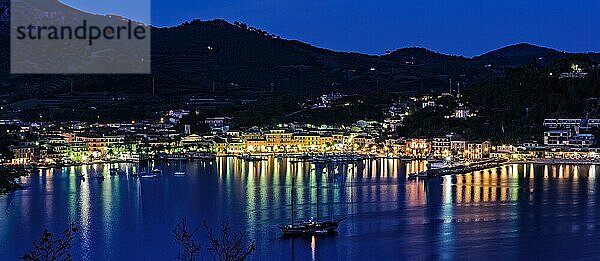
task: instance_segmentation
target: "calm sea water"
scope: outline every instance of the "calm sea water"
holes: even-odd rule
[[[230,219],[235,229],[246,229],[250,239],[257,241],[257,251],[252,257],[256,260],[334,260],[505,259],[543,259],[600,258],[600,184],[595,166],[553,166],[522,164],[424,182],[406,180],[406,173],[422,169],[424,163],[416,162],[404,164],[396,160],[379,159],[356,165],[316,166],[309,163],[293,164],[285,160],[272,159],[268,162],[250,163],[231,158],[220,158],[212,162],[157,162],[155,166],[163,170],[163,177],[138,180],[127,176],[109,177],[109,169],[118,165],[98,165],[41,171],[22,179],[26,189],[0,197],[0,260],[12,260],[28,251],[45,227],[59,233],[71,219],[81,229],[74,242],[73,252],[75,260],[174,260],[178,251],[171,232],[182,216],[193,226],[202,226],[204,220],[213,226],[222,218]],[[347,217],[336,236],[283,239],[275,225],[289,222],[292,198],[296,203],[295,215],[301,219],[316,215],[317,186],[320,203],[320,213],[323,219],[338,215]],[[87,175],[102,173],[108,178],[101,182],[95,179],[82,180],[76,176],[81,173]],[[120,168],[131,173],[138,171],[133,164],[119,164]],[[185,170],[189,176],[176,177],[171,174],[178,170]],[[198,238],[206,247],[205,233],[201,229]],[[292,178],[296,175],[295,196],[291,195]]]

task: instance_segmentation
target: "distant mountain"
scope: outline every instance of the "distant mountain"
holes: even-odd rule
[[[555,59],[568,57],[570,54],[562,52],[549,48],[537,46],[525,43],[521,43],[501,48],[473,58],[473,61],[498,67],[515,67],[524,66],[532,63],[541,64],[546,64]]]
[[[352,53],[336,52],[319,48],[297,41],[285,40],[258,29],[252,28],[240,23],[231,24],[223,20],[218,20],[202,22],[197,20],[176,27],[168,28],[157,28],[153,30],[153,72],[162,84],[168,82],[168,88],[183,90],[212,90],[214,85],[219,90],[229,94],[247,94],[258,91],[287,91],[295,93],[309,93],[314,91],[316,95],[324,90],[341,89],[368,91],[377,87],[377,81],[394,88],[400,85],[393,83],[393,77],[380,75],[391,71],[392,63],[379,57]]]
[[[411,66],[417,66],[425,68],[434,73],[447,74],[463,74],[467,73],[472,74],[476,71],[481,71],[480,66],[473,64],[471,60],[465,57],[442,54],[420,47],[412,47],[408,48],[402,48],[383,56],[384,59]]]
[[[520,43],[501,48],[487,53],[475,58],[483,59],[494,58],[498,58],[500,57],[505,58],[526,57],[530,57],[556,55],[562,54],[564,52],[560,52],[554,49],[532,45],[527,43]]]
[[[0,26],[0,51],[0,94],[10,92],[14,100],[32,97],[42,97],[69,92],[73,84],[78,91],[141,94],[152,93],[153,78],[158,97],[175,101],[185,101],[185,97],[256,97],[281,93],[306,96],[313,96],[332,91],[366,93],[379,90],[398,91],[414,91],[447,88],[449,77],[459,77],[473,81],[484,79],[491,73],[502,73],[503,68],[521,66],[533,63],[544,63],[571,55],[551,49],[527,44],[520,44],[506,47],[472,58],[441,54],[419,47],[403,48],[382,56],[374,56],[355,53],[338,52],[316,47],[294,40],[287,40],[241,23],[232,23],[222,20],[204,21],[196,20],[174,27],[152,28],[152,75],[60,76],[31,76],[9,75],[7,26],[8,16],[8,0],[0,0]],[[600,62],[600,54],[588,54],[595,62]],[[57,3],[58,11],[70,8]],[[76,12],[69,9],[70,15]],[[32,9],[33,13],[40,14]]]
[[[408,64],[430,64],[441,63],[450,61],[463,62],[469,62],[469,59],[463,57],[447,55],[439,53],[420,47],[412,47],[406,48],[399,49],[384,56],[385,58],[397,61],[403,61]]]
[[[523,43],[508,46],[471,58],[441,54],[424,48],[418,47],[406,48],[400,49],[384,56],[387,59],[402,63],[431,67],[444,65],[455,70],[466,72],[475,68],[488,67],[492,70],[503,70],[503,68],[520,67],[531,64],[548,65],[558,59],[562,59],[571,57],[575,55],[589,57],[594,63],[600,63],[600,53],[591,53],[581,54],[562,52],[554,49]]]

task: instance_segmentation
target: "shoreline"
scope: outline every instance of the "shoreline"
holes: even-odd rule
[[[111,161],[99,161],[62,164],[42,165],[37,165],[33,164],[31,165],[21,166],[20,172],[24,172],[21,174],[13,178],[18,178],[26,175],[35,170],[44,170],[58,168],[80,166],[85,166],[97,164],[132,164],[139,163],[139,161],[129,160],[113,160]],[[568,165],[600,165],[600,160],[583,160],[561,159],[533,159],[529,160],[506,161],[503,165],[518,164],[529,164]],[[395,159],[403,162],[418,161],[424,161],[427,159],[419,158],[402,157],[396,156],[392,157],[380,156],[379,155],[372,158],[385,159]],[[253,156],[257,155],[271,157],[278,157],[283,156],[287,158],[292,158],[300,154],[252,154]],[[169,158],[146,158],[145,160],[164,160],[168,161],[185,160],[204,160],[201,158],[187,158],[183,159]],[[215,155],[214,158],[231,157],[237,158],[240,155],[233,154],[228,155]],[[8,170],[16,171],[17,170],[13,167],[8,166]],[[1,175],[0,178],[4,178]]]
[[[534,159],[532,160],[522,160],[518,161],[508,162],[505,164],[536,164],[557,165],[600,165],[600,160],[580,160],[558,159]]]
[[[98,164],[112,164],[133,163],[137,163],[134,161],[128,161],[121,160],[117,161],[98,161],[86,163],[74,163],[64,164],[44,165],[29,165],[28,168],[30,170],[42,170],[58,168],[69,167],[80,166],[84,166]]]
[[[23,188],[24,187],[15,181],[16,178],[5,177],[1,177],[3,178],[0,178],[0,195],[5,195],[14,192]]]
[[[0,195],[5,195],[23,188],[24,187],[15,180],[25,176],[28,174],[24,170],[20,170],[7,168],[2,168],[0,171]]]

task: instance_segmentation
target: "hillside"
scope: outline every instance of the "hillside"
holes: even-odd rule
[[[7,58],[0,61],[0,81],[3,87],[0,93],[10,93],[10,102],[27,98],[51,96],[70,91],[73,85],[77,91],[93,92],[132,93],[142,94],[151,92],[153,79],[155,84],[155,91],[182,101],[189,96],[222,96],[253,97],[275,93],[287,93],[292,95],[311,96],[333,91],[368,93],[383,88],[393,91],[406,91],[424,87],[433,88],[445,85],[444,80],[437,77],[437,73],[424,68],[410,68],[396,65],[396,62],[380,57],[353,53],[337,52],[316,47],[297,41],[280,39],[261,30],[237,23],[232,24],[222,20],[206,21],[195,20],[175,27],[165,28],[154,28],[152,32],[152,67],[153,75],[131,76],[116,75],[96,76],[21,76],[8,76],[9,66],[8,44],[0,44],[0,55]],[[0,37],[1,42],[8,43],[7,35],[3,34]],[[53,5],[50,14],[59,13]],[[67,12],[70,17],[78,12]],[[31,12],[41,12],[34,7]],[[4,4],[8,0],[0,0]]]
[[[417,47],[400,49],[384,56],[387,59],[408,64],[428,66],[444,65],[451,68],[464,71],[484,66],[499,68],[520,67],[532,64],[546,65],[557,59],[566,58],[575,54],[558,51],[554,49],[532,45],[525,43],[521,43],[500,48],[472,58],[468,58],[437,53],[424,48]],[[598,59],[599,55],[595,53],[588,54],[593,60]]]
[[[499,67],[518,67],[525,66],[532,63],[535,64],[547,64],[556,59],[568,57],[569,53],[560,52],[551,48],[541,47],[525,43],[520,43],[495,50],[473,58],[473,61],[483,64]]]
[[[7,7],[8,0],[0,0],[0,101],[10,104],[26,104],[30,108],[43,108],[49,104],[48,99],[54,107],[69,108],[70,104],[82,107],[96,106],[97,96],[110,100],[116,96],[129,97],[141,106],[167,106],[186,103],[190,97],[220,97],[228,99],[250,99],[279,96],[313,97],[333,91],[347,93],[368,94],[380,92],[416,92],[447,88],[449,79],[458,77],[473,86],[492,75],[502,75],[505,68],[519,67],[533,63],[545,65],[555,60],[575,55],[528,44],[519,44],[506,47],[472,58],[441,54],[419,47],[403,48],[385,55],[377,56],[334,51],[316,47],[294,40],[287,40],[241,23],[232,23],[222,20],[205,21],[195,20],[178,26],[165,28],[152,28],[152,75],[9,75],[9,50]],[[582,54],[595,62],[600,62],[600,54]],[[74,97],[84,92],[93,98]],[[100,19],[114,19],[107,16]]]
[[[378,76],[381,81],[394,85],[388,75],[379,75],[370,71],[370,67],[387,74],[393,64],[378,57],[357,54],[336,52],[318,48],[296,41],[284,40],[257,29],[250,28],[242,24],[233,24],[220,20],[201,22],[196,20],[173,28],[157,28],[153,30],[153,72],[162,82],[169,81],[170,88],[179,89],[199,89],[203,86],[210,86],[214,83],[218,89],[234,87],[240,90],[253,91],[270,90],[272,85],[276,90],[289,91],[301,91],[326,89],[332,86],[358,90],[368,90]]]
[[[422,47],[412,47],[408,48],[402,48],[383,56],[384,59],[409,66],[422,68],[433,73],[452,75],[463,75],[461,74],[475,75],[485,73],[485,70],[478,64],[474,63],[469,59],[464,57],[448,55],[435,52]]]

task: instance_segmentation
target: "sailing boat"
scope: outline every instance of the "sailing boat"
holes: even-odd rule
[[[176,176],[185,176],[188,174],[184,171],[183,171],[179,165],[179,162],[176,163],[178,167],[176,167],[180,170],[175,171],[173,175]]]
[[[157,178],[158,176],[157,172],[155,172],[155,170],[150,171],[150,159],[147,159],[147,162],[146,171],[142,171],[138,173],[138,176],[141,178]],[[141,154],[140,156],[140,164],[141,162]]]
[[[340,222],[341,222],[347,218],[336,219],[334,216],[330,221],[319,221],[319,186],[317,183],[317,195],[316,200],[317,206],[316,217],[315,219],[311,218],[308,220],[295,224],[294,217],[294,199],[295,177],[292,177],[292,186],[291,191],[292,205],[291,214],[291,223],[286,225],[280,225],[279,227],[283,234],[288,236],[301,235],[318,235],[335,233],[336,232]]]

